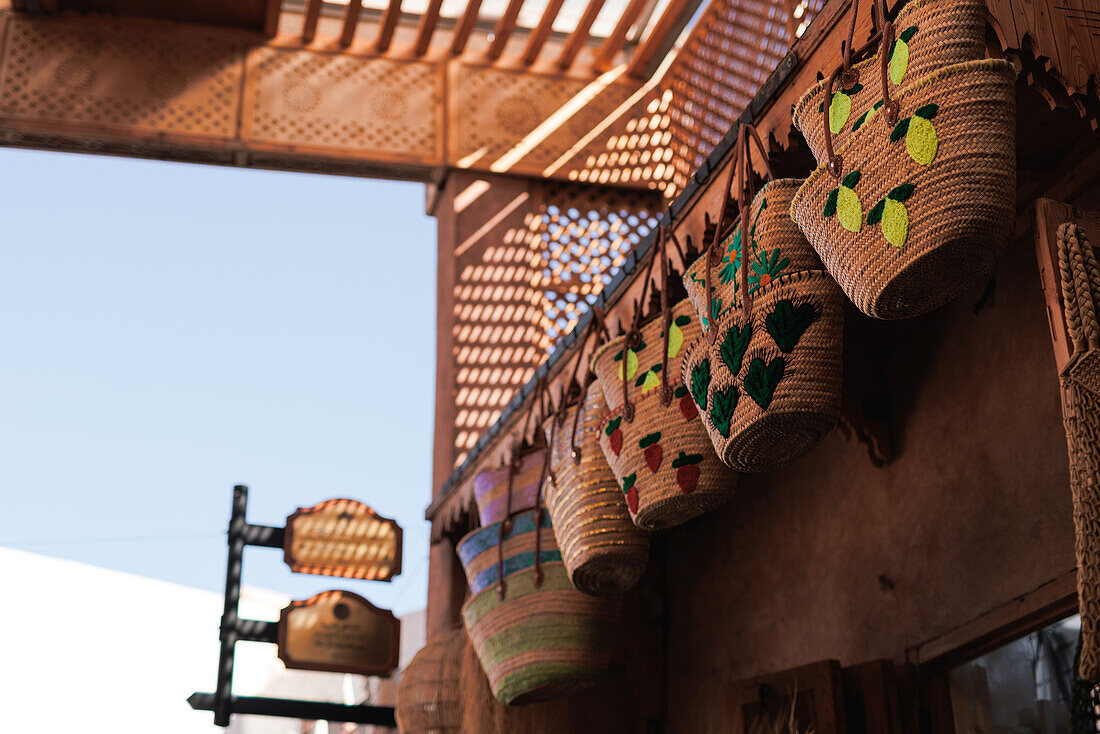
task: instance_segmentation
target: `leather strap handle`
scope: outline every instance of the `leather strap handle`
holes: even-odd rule
[[[644,279],[642,292],[640,298],[636,303],[631,327],[625,334],[620,352],[620,367],[622,374],[622,391],[623,403],[622,408],[623,416],[627,423],[632,423],[635,415],[635,406],[629,401],[628,386],[628,372],[627,368],[628,352],[639,343],[641,335],[640,329],[642,314],[647,304],[650,280],[656,259],[664,257],[664,245],[663,228],[659,227],[656,232],[652,255],[648,264]]]
[[[740,171],[743,143],[742,138],[745,133],[743,124],[738,128],[738,136],[733,148],[733,156],[731,161],[729,173],[727,177],[712,239],[704,255],[704,282],[706,294],[706,311],[707,315],[706,336],[709,344],[713,345],[716,337],[712,275],[711,271],[715,264],[715,258],[725,222],[726,211],[729,200],[733,197],[732,188],[735,177]]]

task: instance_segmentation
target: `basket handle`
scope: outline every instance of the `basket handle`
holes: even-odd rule
[[[591,310],[592,316],[585,333],[581,338],[574,373],[569,384],[577,380],[587,340],[591,334],[595,334],[595,341],[593,345],[593,351],[597,349],[602,340],[607,338],[607,330],[602,311],[594,305]],[[579,465],[581,460],[581,450],[577,443],[577,434],[580,416],[584,409],[584,405],[593,374],[591,369],[586,369],[574,417],[570,438],[570,455],[575,465]],[[565,401],[563,397],[555,424],[552,428],[552,435],[557,422],[561,421],[564,415],[565,407]],[[556,479],[552,477],[552,481],[556,483]]]
[[[745,125],[746,132],[742,135],[743,139],[741,182],[738,194],[738,205],[741,232],[740,245],[741,249],[740,282],[744,318],[748,319],[751,315],[752,301],[748,285],[748,276],[752,233],[748,228],[748,221],[756,191],[752,181],[752,160],[750,152],[750,142],[755,144],[765,166],[768,182],[774,181],[775,177],[766,149],[754,125]]]
[[[883,98],[883,118],[888,126],[894,126],[900,114],[900,104],[890,96],[888,66],[889,68],[888,50],[894,39],[893,21],[888,19],[885,0],[876,0],[872,7],[873,24],[877,27],[881,24],[881,31],[875,33],[869,41],[857,52],[857,56],[862,56],[875,47],[879,48],[880,75]],[[834,151],[830,121],[833,84],[839,80],[843,90],[858,82],[858,70],[850,67],[846,58],[827,79],[823,104],[824,138],[828,171],[839,180],[843,174],[843,158]],[[850,35],[854,30],[858,0],[854,0]]]
[[[506,584],[504,580],[504,538],[511,531],[513,518],[515,514],[512,509],[512,500],[515,476],[521,461],[521,449],[528,433],[531,422],[537,410],[543,417],[551,408],[548,383],[545,377],[539,377],[535,387],[536,404],[532,405],[525,417],[521,435],[513,446],[512,455],[508,465],[508,474],[505,517],[500,524],[498,536],[498,582],[497,589],[499,598],[504,600],[506,592]],[[535,556],[535,587],[541,586],[542,572],[539,566],[539,536],[543,517],[542,496],[542,486],[545,481],[549,466],[550,453],[549,446],[545,451],[543,463],[536,489],[535,514],[536,547]]]
[[[725,223],[725,217],[728,202],[732,195],[732,188],[735,176],[740,172],[741,164],[741,154],[743,146],[744,124],[738,128],[738,135],[733,148],[733,155],[723,193],[712,239],[704,254],[704,285],[706,293],[706,312],[707,316],[706,335],[709,344],[713,345],[716,333],[715,326],[715,317],[713,305],[713,294],[712,269],[715,264],[715,257],[721,237],[721,233]]]
[[[642,313],[645,308],[648,299],[649,283],[652,276],[653,267],[657,259],[664,257],[664,245],[663,228],[659,226],[656,231],[653,252],[645,273],[642,292],[639,299],[636,303],[631,327],[624,336],[622,346],[620,350],[620,367],[622,374],[622,391],[623,403],[622,408],[623,416],[627,423],[632,423],[635,415],[635,405],[629,401],[627,367],[628,351],[639,343],[641,335],[640,329]]]

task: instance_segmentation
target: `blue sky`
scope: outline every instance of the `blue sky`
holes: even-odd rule
[[[226,527],[233,484],[250,486],[249,521],[280,525],[293,509],[336,496],[358,497],[405,527],[405,572],[390,585],[291,575],[276,550],[249,548],[244,563],[244,582],[303,598],[326,588],[348,588],[399,614],[425,606],[429,534],[422,515],[431,493],[431,443],[434,397],[435,221],[424,214],[424,187],[419,184],[0,149],[4,184],[0,198],[0,491],[0,544],[218,591],[224,586]]]

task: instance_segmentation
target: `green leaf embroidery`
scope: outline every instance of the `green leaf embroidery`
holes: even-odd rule
[[[938,106],[934,103],[930,103],[915,110],[914,115],[930,121],[938,112]]]
[[[803,335],[810,325],[820,317],[820,310],[811,302],[807,302],[795,307],[790,299],[783,299],[777,303],[775,309],[766,317],[765,322],[766,329],[780,349],[785,353],[791,353]]]
[[[834,216],[836,212],[838,199],[839,189],[833,189],[827,197],[823,212],[823,217],[828,218]]]
[[[651,445],[660,441],[662,435],[660,431],[648,434],[639,441],[639,448],[644,449]]]
[[[623,487],[624,494],[632,488],[636,480],[636,472],[628,476],[624,477],[622,481]]]
[[[752,331],[751,323],[747,323],[742,327],[738,328],[736,324],[730,328],[720,346],[720,357],[732,375],[738,374],[741,369],[744,355],[750,343]]]
[[[674,324],[679,327],[687,326],[690,322],[690,317],[686,315],[680,315],[674,320]]]
[[[854,188],[859,182],[861,174],[857,169],[844,176],[842,180],[842,186],[849,188]]]
[[[618,429],[620,425],[622,420],[621,416],[610,420],[605,429],[605,435],[610,436]]]
[[[903,202],[909,198],[915,188],[914,184],[908,183],[897,186],[887,194],[887,198],[899,202]]]
[[[680,450],[677,457],[672,462],[671,466],[678,469],[679,467],[700,463],[704,457],[700,454],[692,454],[690,455]]]
[[[902,40],[908,43],[916,33],[918,29],[916,25],[914,25],[909,27],[900,33],[899,36]]]
[[[863,125],[870,113],[870,110],[867,110],[857,118],[853,124],[852,129],[853,132],[857,131]]]
[[[868,213],[867,218],[867,225],[873,225],[880,222],[885,208],[885,199],[878,202]]]
[[[711,373],[709,359],[703,359],[692,368],[691,379],[691,391],[694,399],[697,405],[700,409],[705,410],[707,405],[707,397],[711,379]]]
[[[772,401],[775,389],[782,378],[786,362],[782,356],[775,356],[767,365],[762,358],[756,358],[750,363],[744,379],[744,390],[761,408],[766,410]]]
[[[859,92],[863,89],[863,85],[859,83],[855,83],[852,87],[840,90],[846,95],[851,96]]]
[[[713,404],[710,416],[715,427],[722,436],[728,438],[730,434],[730,429],[732,417],[739,401],[740,393],[734,384],[725,390],[716,390],[714,395]]]
[[[688,394],[688,391],[686,387],[682,385],[680,385],[675,388],[674,395],[677,399],[682,398]]]
[[[896,142],[905,136],[908,131],[911,118],[906,117],[895,126],[890,135],[890,142]]]

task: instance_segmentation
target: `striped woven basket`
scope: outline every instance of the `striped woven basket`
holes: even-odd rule
[[[462,610],[466,628],[496,698],[505,704],[518,705],[559,697],[576,688],[594,683],[606,673],[619,606],[617,599],[587,595],[573,588],[563,563],[553,562],[541,566],[541,583],[536,583],[536,574],[528,570],[517,572],[505,578],[506,591],[502,598],[495,588],[488,588],[468,599]]]
[[[752,200],[749,219],[750,267],[747,283],[750,296],[754,296],[778,278],[801,270],[822,268],[821,261],[789,214],[791,201],[805,179],[784,178],[770,181],[760,189]],[[741,226],[736,226],[726,236],[714,258],[711,275],[713,309],[716,319],[720,319],[732,311],[739,299],[740,287],[738,272],[741,260]],[[704,331],[708,325],[707,291],[704,269],[708,257],[705,253],[687,268],[683,280],[689,298],[699,317]]]
[[[481,472],[474,480],[474,497],[479,510],[479,520],[482,527],[502,521],[508,515],[508,479],[510,470],[507,465]],[[544,450],[529,450],[521,456],[519,466],[514,478],[511,501],[511,511],[515,512],[535,508],[545,457]]]
[[[897,87],[948,65],[981,59],[985,53],[986,6],[984,0],[910,0],[893,22],[897,36],[888,49],[888,82]],[[843,146],[850,134],[865,124],[873,105],[883,99],[879,56],[877,52],[852,66],[858,78],[853,77],[847,86],[836,88],[831,97],[830,124],[834,146]],[[826,162],[824,108],[827,79],[823,79],[807,91],[796,104],[793,114],[793,123],[802,133],[819,164]],[[877,44],[871,48],[878,52]]]
[[[720,459],[741,473],[767,471],[806,454],[832,429],[841,415],[843,298],[836,284],[823,270],[803,270],[779,277],[752,299],[752,312],[747,320],[740,308],[732,309],[717,321],[717,337],[712,346],[703,335],[686,347],[682,370],[683,383],[688,385]]]
[[[459,681],[462,654],[466,644],[466,632],[459,628],[436,636],[421,649],[402,672],[396,695],[395,713],[399,731],[403,734],[460,734],[462,720],[462,702]]]
[[[670,309],[667,360],[661,358],[665,342],[662,326],[664,319],[659,317],[642,326],[632,347],[624,350],[628,335],[612,340],[595,353],[591,363],[608,406],[598,441],[627,499],[628,509],[637,525],[650,531],[677,525],[724,504],[736,487],[736,476],[718,460],[693,401],[679,378],[683,345],[702,334],[690,300],[684,299]],[[624,414],[624,391],[633,407],[633,421]]]
[[[515,515],[502,531],[503,521],[475,530],[464,536],[457,546],[457,552],[466,574],[471,593],[476,594],[487,588],[496,587],[500,578],[500,567],[503,562],[504,576],[533,567],[537,551],[540,564],[563,560],[555,540],[555,533],[549,515],[543,511],[539,533],[535,532],[537,510],[527,510]]]
[[[984,60],[961,63],[929,74],[901,90],[892,100],[900,105],[896,124],[887,124],[885,108],[873,110],[864,124],[839,151],[837,176],[831,174],[828,166],[819,167],[796,193],[790,212],[846,295],[864,314],[885,319],[913,317],[937,308],[988,277],[1005,244],[1015,220],[1015,69],[1005,60]]]
[[[621,593],[636,585],[648,565],[649,539],[631,520],[624,496],[598,443],[608,409],[599,386],[583,386],[582,399],[559,416],[550,417],[544,424],[551,453],[550,480],[544,487],[544,498],[569,577],[577,589],[590,594],[604,595]]]

